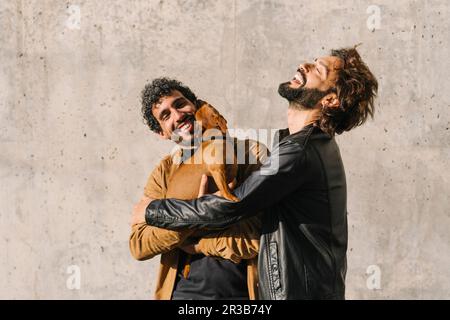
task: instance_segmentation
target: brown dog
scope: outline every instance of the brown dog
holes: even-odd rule
[[[214,192],[219,190],[224,198],[234,201],[240,200],[232,194],[229,188],[228,183],[232,182],[236,176],[238,168],[233,145],[226,140],[227,122],[224,118],[214,107],[207,103],[200,100],[197,105],[199,106],[195,115],[196,121],[201,122],[203,131],[202,140],[200,146],[191,157],[185,160],[176,170],[168,183],[167,198],[175,198],[187,200],[197,198],[202,175],[205,174],[212,177],[214,181],[209,180],[208,187],[208,192]]]

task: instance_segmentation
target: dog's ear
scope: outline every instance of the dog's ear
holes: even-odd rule
[[[208,103],[200,99],[197,99],[195,102],[196,109],[198,110],[202,108],[203,106],[208,104]]]
[[[202,108],[208,104],[204,101],[199,99],[197,99],[195,103],[196,108],[195,115],[194,115],[197,122],[201,122],[203,128],[206,128],[207,124],[208,126],[207,120],[208,116],[207,115],[207,108]]]
[[[199,109],[197,109],[195,116],[196,120],[202,122],[202,127],[205,129],[217,129],[221,131],[221,132],[225,134],[227,130],[227,122],[224,117],[220,114],[218,110],[208,103],[203,101]]]
[[[196,111],[195,115],[196,121],[201,122],[202,127],[206,130],[214,127],[211,109],[209,108],[209,104],[205,103],[203,103],[200,108]]]
[[[213,125],[214,128],[219,130],[224,134],[226,133],[227,129],[227,122],[225,118],[219,113],[219,111],[212,106],[210,105],[208,105],[208,106],[210,110],[210,114]]]

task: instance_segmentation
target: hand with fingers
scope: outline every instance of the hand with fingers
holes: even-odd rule
[[[203,253],[199,250],[198,241],[199,240],[195,241],[188,242],[179,247],[181,248],[180,249],[189,254],[193,255]],[[202,175],[198,194],[198,198],[199,198],[207,194],[209,194],[208,187],[208,176],[205,174]],[[235,188],[236,184],[236,179],[233,180],[233,181],[228,184],[229,189],[232,190]],[[214,195],[222,197],[222,192],[218,191],[214,193]]]
[[[155,199],[145,196],[143,196],[140,200],[134,207],[132,213],[130,224],[132,226],[145,222],[145,214],[147,206]]]

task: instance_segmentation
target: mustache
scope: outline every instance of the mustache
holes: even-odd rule
[[[299,88],[290,88],[289,85],[290,82],[286,82],[279,85],[278,92],[282,97],[286,99],[290,102],[294,102],[299,104],[308,109],[314,108],[321,99],[329,93],[336,91],[333,88],[325,91],[321,91],[317,89],[312,89],[303,87]]]
[[[179,125],[187,120],[194,122],[195,120],[195,116],[191,114],[187,114],[189,115],[186,115],[178,121],[177,120],[177,124],[176,128],[178,128]]]

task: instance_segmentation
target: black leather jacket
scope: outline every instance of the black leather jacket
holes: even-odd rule
[[[263,225],[258,266],[260,299],[344,299],[345,289],[347,237],[346,186],[345,173],[336,140],[310,124],[297,133],[286,136],[287,130],[279,131],[279,137],[285,136],[273,150],[268,162],[255,172],[238,188],[233,191],[240,201],[234,202],[211,195],[189,201],[170,199],[153,201],[147,208],[146,219],[148,224],[168,229],[189,228],[223,228],[260,211],[264,212],[262,220]]]

